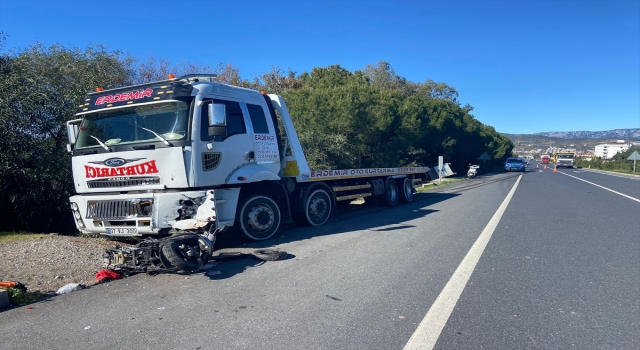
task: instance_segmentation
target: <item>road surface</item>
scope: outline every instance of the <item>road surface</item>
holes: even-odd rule
[[[277,247],[290,253],[285,260],[265,263],[249,257],[218,262],[210,271],[187,276],[169,274],[154,276],[138,275],[36,303],[31,310],[23,306],[0,312],[0,337],[5,349],[353,349],[639,349],[640,341],[640,180],[574,169],[543,170],[530,163],[526,173],[504,173],[482,176],[416,196],[416,201],[391,208],[367,208],[344,212],[322,227],[292,227],[270,241],[235,248]]]

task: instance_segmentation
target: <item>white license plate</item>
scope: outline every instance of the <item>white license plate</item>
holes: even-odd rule
[[[107,228],[106,230],[108,235],[135,235],[138,233],[137,228]]]

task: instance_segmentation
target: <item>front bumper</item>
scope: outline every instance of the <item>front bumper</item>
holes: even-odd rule
[[[119,194],[83,195],[77,195],[70,198],[71,205],[77,229],[84,233],[95,233],[114,236],[131,236],[154,235],[160,234],[162,230],[171,228],[170,223],[175,222],[181,205],[179,201],[187,197],[192,198],[204,196],[205,191],[191,191],[187,192],[153,193]]]

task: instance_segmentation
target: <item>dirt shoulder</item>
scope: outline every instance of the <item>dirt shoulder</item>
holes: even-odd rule
[[[103,268],[102,256],[105,250],[118,244],[127,245],[104,238],[95,238],[71,236],[64,236],[52,234],[43,237],[9,242],[0,242],[0,281],[18,281],[26,286],[30,292],[54,292],[68,283],[79,283],[89,286],[97,283],[95,276],[97,272]]]

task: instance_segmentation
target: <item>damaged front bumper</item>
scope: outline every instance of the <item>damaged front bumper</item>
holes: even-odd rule
[[[76,226],[82,233],[95,233],[114,236],[132,236],[155,235],[167,233],[173,228],[179,231],[201,231],[207,226],[214,224],[216,228],[233,225],[233,214],[229,220],[227,210],[222,209],[230,201],[223,197],[232,197],[234,189],[223,189],[202,191],[133,193],[121,194],[77,195],[70,198],[71,206]],[[236,199],[233,203],[235,212]],[[227,219],[222,222],[220,218]]]

